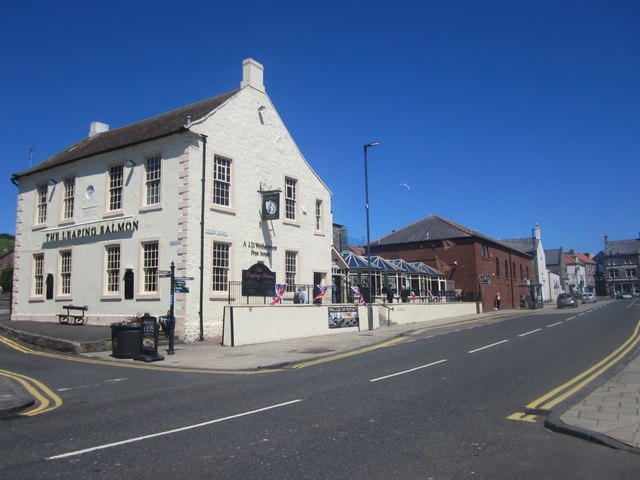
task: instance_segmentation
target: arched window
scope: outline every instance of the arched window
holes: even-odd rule
[[[499,277],[500,275],[500,265],[499,260],[500,259],[496,258],[495,265],[496,270],[495,275]]]
[[[509,261],[505,260],[505,276],[508,277],[509,277],[509,267],[508,262]]]
[[[512,262],[512,276],[515,280],[516,276],[516,267],[515,262]]]
[[[523,272],[523,267],[521,263],[520,266],[520,277],[522,281],[524,279]]]

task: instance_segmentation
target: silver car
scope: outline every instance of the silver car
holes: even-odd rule
[[[570,307],[577,308],[578,304],[575,298],[571,295],[567,293],[560,293],[557,299],[557,309],[561,309],[565,307]]]
[[[597,298],[596,297],[593,293],[587,292],[582,294],[582,302],[583,304],[590,303],[595,303],[597,302]]]

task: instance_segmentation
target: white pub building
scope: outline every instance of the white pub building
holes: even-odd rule
[[[221,335],[224,306],[241,295],[241,289],[230,287],[241,282],[244,272],[265,266],[278,283],[288,283],[287,295],[293,295],[296,284],[331,284],[332,250],[331,193],[302,155],[266,93],[262,65],[251,59],[244,60],[241,88],[115,130],[100,122],[91,123],[89,136],[38,165],[13,175],[18,192],[12,320],[57,321],[56,313],[63,313],[63,305],[88,305],[89,323],[107,325],[144,312],[159,316],[168,310],[171,299],[170,282],[165,273],[174,263],[176,276],[185,277],[189,292],[173,294],[177,335],[187,341]]]

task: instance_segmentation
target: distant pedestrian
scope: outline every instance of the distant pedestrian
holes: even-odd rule
[[[395,292],[394,288],[390,283],[386,288],[386,295],[388,303],[393,303],[394,299],[394,296]]]
[[[500,310],[501,299],[500,294],[501,293],[498,293],[495,298],[494,303],[494,310]]]
[[[298,300],[298,303],[303,304],[307,304],[308,302],[308,297],[306,289],[307,288],[301,287],[298,290],[297,296]]]

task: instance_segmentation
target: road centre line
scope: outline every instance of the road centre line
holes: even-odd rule
[[[445,359],[441,360],[424,365],[420,366],[407,370],[399,372],[385,376],[368,380],[371,382],[376,382],[382,380],[412,372],[429,367],[448,361]]]
[[[517,336],[522,337],[532,334],[538,332],[542,330],[543,329],[539,328],[519,335]]]
[[[475,353],[479,351],[493,347],[509,341],[510,340],[503,340],[492,344],[481,347],[467,352],[468,354]]]
[[[568,318],[564,321],[569,321],[576,318],[576,316],[573,316]]]
[[[559,325],[563,323],[564,322],[560,321],[549,325],[547,325],[547,328],[549,328]]]
[[[53,460],[76,456],[95,451],[101,450],[158,437],[195,429],[233,419],[255,414],[274,409],[294,404],[302,401],[302,399],[297,399],[291,401],[269,406],[246,412],[217,419],[193,425],[187,426],[153,434],[146,435],[108,444],[88,448],[49,457],[44,460]]]

